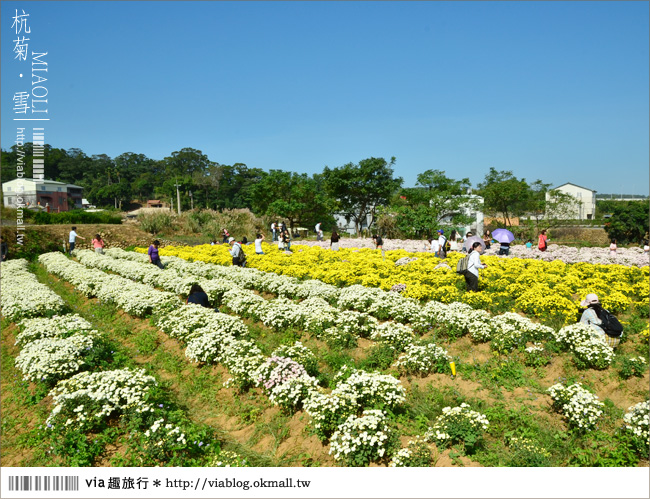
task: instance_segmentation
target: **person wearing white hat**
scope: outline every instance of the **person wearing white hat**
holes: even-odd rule
[[[601,340],[613,348],[615,348],[620,342],[620,337],[612,337],[606,334],[605,330],[601,327],[602,323],[601,317],[603,312],[602,305],[600,304],[598,296],[595,294],[591,293],[586,295],[585,299],[579,304],[586,309],[581,316],[580,322],[590,326]]]

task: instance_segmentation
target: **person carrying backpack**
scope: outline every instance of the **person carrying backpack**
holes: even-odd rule
[[[469,254],[458,262],[456,271],[465,277],[467,292],[478,292],[479,269],[487,268],[487,264],[483,264],[480,259],[480,254],[484,251],[481,243],[477,241],[473,244]]]
[[[437,258],[446,258],[447,254],[446,243],[447,245],[447,240],[442,229],[440,229],[437,231],[439,235],[438,242],[438,250],[436,254]]]
[[[230,237],[228,241],[232,246],[230,253],[233,258],[232,261],[233,265],[236,266],[245,267],[246,263],[246,256],[242,248],[241,243],[235,241],[235,237]]]
[[[579,305],[586,308],[582,314],[580,321],[581,323],[589,325],[599,337],[610,347],[615,348],[620,342],[622,335],[622,326],[616,317],[602,307],[596,294],[590,293],[586,297]]]

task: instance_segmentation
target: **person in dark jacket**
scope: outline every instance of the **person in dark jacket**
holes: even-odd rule
[[[211,308],[207,294],[204,291],[198,284],[194,284],[191,288],[186,303],[192,303],[200,305],[206,308]]]
[[[0,248],[1,260],[5,262],[8,258],[8,247],[7,243],[3,240],[1,236],[0,237]]]

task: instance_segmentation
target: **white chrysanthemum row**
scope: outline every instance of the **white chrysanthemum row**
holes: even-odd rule
[[[70,336],[75,333],[82,333],[92,336],[98,334],[91,324],[80,316],[76,314],[71,314],[67,315],[57,315],[50,318],[37,318],[25,319],[19,323],[20,332],[16,337],[15,344],[21,346],[33,341],[44,338],[53,338]]]
[[[552,386],[547,390],[554,402],[555,408],[564,414],[571,425],[584,430],[594,428],[603,412],[604,404],[598,400],[598,397],[582,387],[580,383],[567,386],[558,383]]]
[[[50,393],[53,398],[54,407],[46,422],[48,427],[69,426],[81,428],[95,424],[116,413],[121,414],[129,410],[140,412],[153,411],[152,407],[146,402],[148,391],[157,384],[154,378],[145,374],[144,370],[122,369],[118,370],[97,372],[82,372],[68,379],[60,381]]]
[[[343,366],[334,379],[337,385],[332,391],[332,395],[345,397],[349,397],[356,402],[357,405],[364,407],[372,407],[378,405],[382,405],[388,408],[394,408],[402,404],[405,400],[405,391],[400,381],[393,376],[380,374],[375,372],[368,372]]]
[[[248,329],[241,319],[227,314],[220,313],[193,303],[189,303],[158,317],[157,326],[171,337],[178,339],[182,342],[188,342],[194,338],[209,333],[219,333],[223,335],[237,337],[244,337],[248,335]]]
[[[180,301],[174,293],[159,291],[148,286],[117,275],[109,275],[99,270],[89,269],[78,263],[70,260],[61,253],[56,252],[39,255],[39,261],[44,264],[48,271],[60,276],[72,284],[79,290],[88,296],[95,296],[100,299],[116,303],[121,308],[131,315],[141,317],[161,308],[180,305]]]
[[[531,341],[547,339],[553,334],[553,330],[514,313],[492,316],[484,310],[476,310],[464,303],[455,302],[448,305],[437,302],[429,302],[423,307],[415,300],[376,288],[353,285],[340,289],[316,280],[302,281],[296,278],[258,270],[188,261],[175,257],[165,257],[167,268],[186,275],[219,278],[233,286],[231,293],[221,292],[225,305],[235,313],[249,316],[262,321],[265,325],[280,330],[289,327],[302,328],[318,335],[332,327],[347,327],[348,321],[340,319],[341,310],[351,310],[382,319],[390,318],[393,322],[410,323],[415,331],[425,331],[439,325],[470,333],[476,341],[493,340],[496,350],[511,350],[518,345]],[[274,300],[262,301],[258,295],[243,293],[241,287],[271,293],[288,298],[308,298],[300,304],[284,301],[277,303],[285,313],[278,315],[274,306],[267,310],[264,306]],[[145,255],[116,250],[110,253],[112,257],[146,261]],[[362,331],[361,337],[371,335],[376,327],[366,319],[370,331]],[[323,298],[312,302],[317,306],[310,306],[309,299],[318,298]],[[328,330],[326,337],[339,336]],[[326,306],[325,299],[336,306]],[[345,330],[341,339],[345,340]]]
[[[232,375],[263,384],[269,393],[270,400],[275,404],[288,408],[297,408],[315,395],[320,395],[317,380],[306,374],[303,367],[294,360],[280,359],[288,365],[278,369],[278,358],[272,358],[265,361],[257,347],[249,340],[237,340],[232,337],[209,331],[211,327],[203,325],[214,323],[215,316],[220,315],[210,310],[190,305],[160,316],[158,324],[172,336],[189,338],[187,355],[203,361],[209,360],[220,361],[228,368]],[[279,299],[269,305],[266,300],[257,300],[258,296],[239,288],[232,288],[223,292],[223,303],[232,309],[264,317],[269,325],[282,328],[300,321],[310,323],[315,330],[332,319],[326,315],[321,321],[317,317],[321,309],[333,312],[321,298],[308,298],[301,304]],[[404,391],[398,380],[391,376],[355,371],[339,384],[331,396],[349,400],[349,407],[356,412],[358,407],[380,403],[390,408],[404,401]],[[300,345],[278,349],[282,353],[308,359],[314,355]],[[360,312],[346,312],[356,321],[358,328],[368,324],[376,325],[376,319],[369,317],[360,318]],[[275,317],[284,314],[291,321],[274,324]],[[251,313],[251,307],[243,308],[242,302],[252,303],[258,307]],[[285,371],[290,364],[294,367],[288,375]],[[292,307],[296,312],[287,314],[287,309]],[[137,272],[133,271],[131,276],[137,279]],[[88,261],[102,259],[87,257]],[[120,271],[114,265],[112,271]],[[388,324],[383,328],[388,332]],[[400,329],[409,329],[402,325]]]
[[[282,297],[275,300],[266,300],[249,290],[237,287],[224,292],[221,296],[221,303],[234,313],[247,316],[260,321],[270,328],[281,331],[289,327],[299,328],[312,332],[318,337],[323,337],[342,342],[346,342],[345,333],[356,335],[370,335],[372,339],[390,344],[400,352],[408,346],[413,345],[414,333],[410,327],[394,322],[378,323],[377,319],[363,312],[351,311],[342,312],[329,304],[323,299],[318,297],[307,298],[299,303]],[[248,286],[253,284],[262,289],[269,289],[267,274],[256,272],[248,274],[248,278],[244,279],[245,274],[238,273],[240,284]],[[361,286],[352,286],[341,293],[348,298],[360,293],[377,295],[380,290],[370,290]],[[177,321],[164,319],[161,324],[168,323],[162,328],[172,336],[177,336],[171,329]],[[91,252],[86,252],[90,261],[110,260],[110,258],[98,256]],[[172,260],[176,266],[187,269],[187,262]],[[286,279],[271,273],[272,279],[280,278],[284,287],[288,286]],[[196,353],[193,348],[193,358],[203,358],[206,356]],[[119,266],[111,265],[112,270],[119,272]],[[137,279],[138,272],[134,271],[130,274]],[[267,281],[265,287],[259,283],[263,280]],[[123,263],[138,265],[130,260]],[[414,303],[410,304],[413,310],[417,310]],[[343,327],[344,331],[332,330]],[[197,340],[203,345],[206,340]],[[187,314],[183,310],[179,315]],[[175,268],[171,263],[168,268]],[[384,296],[391,296],[382,292]]]
[[[64,301],[55,293],[46,286],[38,281],[35,275],[28,271],[28,262],[24,259],[5,261],[0,264],[0,287],[2,291],[0,295],[0,305],[3,316],[14,322],[20,319],[25,318],[42,316],[49,312],[59,313],[65,309]]]
[[[93,338],[82,334],[76,334],[66,338],[44,338],[35,340],[25,345],[16,358],[15,363],[16,367],[22,371],[24,379],[35,381],[41,381],[50,382],[64,378],[78,371],[85,364],[84,357],[93,346]]]
[[[144,265],[134,261],[125,261],[98,254],[89,250],[75,250],[73,253],[80,263],[88,267],[114,272],[124,277],[155,287],[178,294],[187,295],[192,285],[197,283],[197,277],[182,277],[175,273],[166,272],[152,264]]]

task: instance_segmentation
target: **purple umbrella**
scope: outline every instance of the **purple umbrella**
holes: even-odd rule
[[[480,242],[484,250],[485,250],[486,247],[484,242],[481,237],[477,236],[469,236],[471,237],[467,238],[463,244],[463,246],[468,252],[472,246],[474,242]]]
[[[492,236],[497,242],[502,243],[510,243],[514,241],[515,237],[513,233],[508,230],[501,228],[497,228],[492,232]]]

